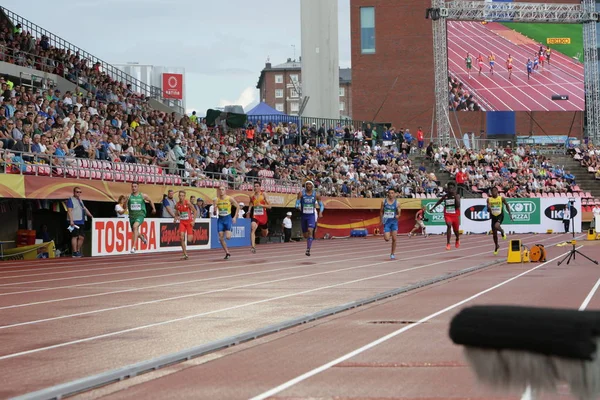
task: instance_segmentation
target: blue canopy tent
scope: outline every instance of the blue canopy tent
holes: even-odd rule
[[[270,122],[277,124],[280,122],[283,123],[295,123],[299,126],[300,121],[299,117],[295,116],[290,116],[284,113],[277,110],[264,102],[261,102],[252,109],[246,113],[247,117],[249,123],[256,124],[259,120],[263,124]]]

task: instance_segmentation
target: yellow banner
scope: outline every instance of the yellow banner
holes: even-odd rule
[[[73,187],[80,187],[83,191],[82,197],[84,201],[116,202],[120,194],[128,195],[131,191],[131,183],[110,182],[95,180],[63,178],[56,178],[36,176],[25,176],[24,195],[17,196],[32,199],[64,200],[73,195]],[[157,204],[161,202],[163,195],[170,189],[178,190],[182,189],[186,191],[188,196],[193,195],[202,199],[209,204],[218,192],[213,188],[181,187],[166,185],[160,185],[140,184],[140,191],[146,194]],[[344,209],[348,210],[359,209],[379,210],[383,200],[379,198],[352,198],[322,197],[326,209]],[[289,194],[266,192],[267,200],[275,207],[288,208],[295,208],[297,193]],[[233,197],[239,202],[244,202],[247,206],[252,191],[228,190],[228,194]],[[402,209],[421,209],[421,199],[398,199]],[[7,195],[3,197],[17,197],[13,195]]]
[[[55,258],[55,245],[54,241],[50,242],[26,246],[18,247],[12,249],[4,250],[2,259],[3,261],[14,260],[31,260],[47,258]]]
[[[567,45],[571,44],[571,38],[547,38],[547,44],[552,45]]]
[[[25,191],[25,177],[22,175],[0,174],[0,197],[5,198],[26,198]]]

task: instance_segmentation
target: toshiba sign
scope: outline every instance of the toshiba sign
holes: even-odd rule
[[[183,100],[183,74],[163,73],[162,76],[162,82],[163,98],[168,99]]]
[[[128,254],[132,247],[132,231],[128,219],[120,218],[94,218],[92,224],[92,256]],[[146,245],[139,240],[136,247],[141,253],[181,251],[179,235],[177,230],[178,224],[174,224],[172,219],[148,218],[140,227],[140,233],[144,234],[148,240]],[[210,219],[197,219],[194,225],[192,237],[188,239],[188,250],[210,249]]]

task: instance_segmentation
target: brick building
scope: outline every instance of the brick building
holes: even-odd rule
[[[390,122],[395,126],[409,128],[413,131],[419,126],[429,133],[435,106],[432,21],[425,19],[425,10],[432,5],[429,0],[350,0],[351,28],[351,43],[353,100],[352,109],[354,119]],[[516,129],[518,135],[526,135],[533,131],[537,135],[565,135],[570,131],[572,135],[581,136],[583,129],[584,112],[516,112]],[[450,118],[455,132],[479,132],[486,129],[486,112],[458,112]],[[529,2],[548,3],[579,3],[579,0],[528,0]],[[392,87],[397,77],[396,86]]]
[[[262,70],[256,87],[260,92],[260,101],[264,102],[274,108],[289,115],[298,115],[301,99],[298,92],[301,90],[301,61],[288,59],[287,62],[274,66],[269,62],[265,63],[265,68]],[[352,76],[352,72],[350,68],[340,68],[339,74],[340,80],[339,84],[340,118],[352,117],[352,90],[351,86]]]

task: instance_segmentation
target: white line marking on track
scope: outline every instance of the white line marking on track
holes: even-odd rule
[[[599,278],[596,283],[588,294],[584,301],[581,305],[579,309],[579,311],[584,311],[587,307],[591,301],[593,297],[600,285],[600,278]]]
[[[303,268],[314,267],[314,265],[302,265],[297,266],[240,274],[222,276],[162,284],[137,288],[132,288],[123,290],[70,297],[66,298],[49,300],[31,303],[19,304],[1,307],[0,310],[24,306],[44,304],[77,299],[95,297],[113,294],[137,291],[162,287],[175,286],[208,281],[212,281],[227,278],[285,270]],[[232,267],[227,267],[179,273],[149,276],[91,283],[37,289],[6,293],[0,293],[0,296],[5,296],[36,292],[49,291],[53,290],[79,288],[89,286],[111,283],[117,283],[134,281],[148,279],[160,278],[209,272],[222,271],[232,269],[239,269],[263,266],[273,264],[280,264],[281,260],[259,264],[248,264]],[[381,257],[379,249],[368,252],[361,251],[362,254],[367,253],[378,253],[377,255],[347,259],[339,259],[332,261],[319,263],[319,265],[325,265],[335,263]],[[418,248],[420,249],[404,251],[404,253],[421,252],[426,249]],[[312,259],[321,258],[331,258],[331,253],[327,256],[317,257],[311,257]],[[306,259],[306,258],[295,260],[286,260],[286,262],[292,262]],[[485,240],[477,240],[472,243],[483,243]],[[470,249],[484,247],[487,245],[481,245]],[[446,251],[432,254],[437,254],[448,253]],[[522,237],[523,240],[528,237]]]
[[[118,306],[78,313],[63,315],[49,318],[0,326],[0,330],[16,327],[46,322],[87,315],[129,308],[134,307],[160,303],[164,302],[205,295],[224,292],[275,283],[334,273],[359,269],[363,269],[374,265],[362,265],[334,270],[308,274],[242,285],[182,295],[161,299],[153,300]],[[391,272],[389,275],[397,274],[435,265],[435,264],[422,266]],[[458,258],[460,259],[488,254],[488,251]],[[424,255],[414,257],[396,260],[399,261],[406,261],[425,257]],[[444,254],[440,252],[426,255]],[[445,262],[450,262],[455,260],[442,260]],[[340,261],[333,261],[329,263],[336,263]],[[466,250],[477,248],[473,247]]]
[[[338,287],[392,275],[413,270],[421,269],[449,262],[488,254],[490,252],[485,252],[457,258],[452,260],[444,260],[424,265],[377,275],[320,287],[270,298],[237,305],[215,310],[187,316],[150,324],[108,333],[53,345],[10,354],[0,357],[0,361],[16,358],[22,356],[59,348],[106,338],[137,331],[161,326],[197,318],[205,316],[247,307],[302,295],[319,291]],[[390,263],[387,259],[386,261],[366,265],[363,267],[375,266]]]
[[[250,400],[262,400],[275,395],[309,378],[325,371],[338,364],[356,356],[389,340],[436,317],[454,309],[479,297],[505,285],[542,267],[562,257],[566,252],[556,257],[539,265],[480,292],[423,318],[413,324],[408,325],[378,339],[323,365],[294,378],[274,388],[255,396]]]

